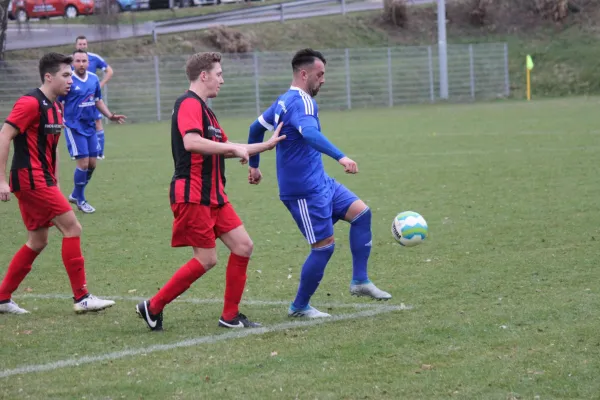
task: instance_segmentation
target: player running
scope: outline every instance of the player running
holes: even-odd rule
[[[56,98],[68,93],[72,85],[71,57],[55,53],[48,53],[42,57],[39,63],[39,71],[42,82],[41,87],[18,99],[0,131],[0,201],[9,201],[11,191],[17,198],[23,221],[28,231],[28,241],[14,256],[0,286],[0,313],[22,314],[29,313],[11,300],[11,296],[31,270],[33,262],[47,245],[49,227],[55,225],[63,235],[62,246],[62,257],[71,285],[74,297],[74,308],[77,313],[102,310],[114,305],[114,301],[100,299],[90,294],[87,289],[84,262],[80,244],[81,227],[68,201],[60,191],[58,184],[58,171],[57,148],[63,122],[63,108]],[[6,181],[6,168],[11,140],[14,144],[14,152],[8,185]]]
[[[88,51],[88,44],[86,36],[77,36],[75,46],[77,50],[83,50],[88,52],[89,61],[88,66],[88,71],[97,74],[98,70],[103,71],[103,78],[100,82],[100,88],[103,89],[104,87],[113,76],[113,70],[100,55]],[[104,153],[105,143],[105,137],[102,120],[102,114],[98,111],[95,118],[96,132],[98,139],[98,155],[97,159],[103,160],[105,157]]]
[[[357,164],[338,149],[321,133],[317,104],[314,98],[325,81],[325,57],[319,52],[308,48],[297,52],[292,60],[293,79],[291,88],[282,95],[250,126],[248,143],[262,143],[265,130],[273,130],[274,126],[283,122],[282,132],[288,138],[277,145],[276,157],[278,184],[281,199],[312,248],[303,266],[297,295],[287,311],[290,317],[318,318],[331,316],[310,306],[309,302],[323,277],[325,268],[334,251],[335,244],[333,226],[340,219],[350,223],[350,246],[353,259],[353,276],[350,286],[350,294],[358,296],[366,296],[379,300],[391,299],[391,295],[377,288],[368,278],[367,266],[372,244],[371,223],[371,209],[348,189],[325,173],[321,154],[326,154],[339,162],[347,173],[354,174],[358,172]],[[259,167],[259,155],[249,158],[249,184],[259,184],[262,177]]]
[[[85,213],[95,213],[95,208],[88,203],[85,196],[85,189],[91,179],[96,166],[96,159],[98,155],[98,139],[95,124],[95,114],[99,111],[113,122],[123,123],[126,117],[111,113],[103,101],[99,80],[96,74],[88,71],[89,60],[88,55],[84,50],[76,50],[73,54],[73,86],[66,96],[58,97],[64,104],[64,110],[65,134],[73,156],[76,160],[77,165],[74,174],[74,188],[69,197],[69,201],[77,205],[78,209]]]
[[[193,258],[180,268],[150,301],[143,301],[136,306],[136,311],[152,331],[162,330],[164,307],[184,292],[217,263],[216,238],[220,238],[231,252],[226,270],[226,283],[223,310],[217,326],[228,328],[249,328],[261,326],[238,311],[245,285],[247,268],[253,249],[253,243],[224,191],[225,181],[225,158],[238,157],[243,165],[248,162],[249,155],[272,149],[284,136],[279,137],[280,126],[267,142],[253,145],[231,143],[220,126],[214,113],[206,104],[209,98],[216,97],[223,82],[220,53],[196,53],[187,61],[186,72],[190,85],[190,89],[176,100],[172,116],[171,135],[172,152],[175,168],[170,187],[170,201],[174,219],[171,246],[176,247],[190,246],[193,250]]]

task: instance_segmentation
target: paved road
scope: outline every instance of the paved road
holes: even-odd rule
[[[19,27],[16,23],[9,23],[7,35],[7,50],[13,50],[71,44],[77,35],[84,35],[91,41],[122,39],[137,36],[144,36],[152,34],[153,22],[132,25],[102,26],[67,24],[62,25],[56,24],[23,24]],[[231,26],[266,22],[279,21],[281,17],[279,11],[271,11],[260,15],[256,14],[244,17],[226,17],[204,22],[185,24],[187,25],[159,27],[156,31],[158,35],[163,34],[205,29],[217,25],[227,25]],[[285,20],[306,18],[318,16],[337,14],[341,13],[341,5],[332,3],[304,8],[285,10]],[[383,5],[382,0],[369,0],[361,2],[346,4],[346,12],[355,12],[382,9]],[[413,3],[418,4],[430,3],[437,0],[413,0]]]

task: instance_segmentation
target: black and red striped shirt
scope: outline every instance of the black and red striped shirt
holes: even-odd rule
[[[24,191],[56,186],[56,180],[55,173],[56,169],[57,147],[63,125],[62,105],[58,102],[51,102],[40,89],[36,89],[17,100],[11,112],[5,122],[17,129],[19,133],[14,139],[14,151],[9,182],[12,192]]]
[[[225,158],[221,155],[204,155],[190,152],[185,150],[183,138],[186,134],[199,134],[205,139],[223,143],[228,141],[226,134],[221,128],[215,115],[200,97],[190,90],[176,100],[173,112],[171,132],[172,140],[172,152],[175,170],[170,187],[170,198],[171,204],[180,203],[196,203],[207,206],[216,207],[222,206],[228,202],[227,196],[224,190],[226,181],[225,176]]]

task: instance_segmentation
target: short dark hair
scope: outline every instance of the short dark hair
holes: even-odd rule
[[[82,35],[81,35],[77,37],[75,41],[76,44],[78,42],[76,41],[83,40],[87,40],[86,36]]]
[[[72,57],[58,53],[51,52],[46,54],[40,59],[39,64],[39,69],[40,77],[43,84],[44,82],[44,77],[46,73],[55,74],[60,70],[61,65],[65,64],[68,65],[72,64],[73,59]]]
[[[89,53],[86,51],[81,49],[77,49],[71,54],[75,55],[77,53],[82,53],[87,55]]]
[[[294,56],[291,63],[294,72],[296,72],[302,67],[309,64],[313,64],[316,59],[322,60],[323,64],[326,64],[326,60],[322,53],[309,48],[298,50]]]

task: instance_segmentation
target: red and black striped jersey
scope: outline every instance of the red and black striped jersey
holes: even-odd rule
[[[51,102],[40,89],[36,89],[17,100],[11,112],[5,122],[16,128],[19,133],[13,140],[14,151],[10,175],[10,187],[12,192],[38,189],[57,185],[55,174],[56,169],[57,147],[63,125],[62,105],[58,102]]]
[[[226,181],[225,176],[225,158],[221,155],[203,155],[186,151],[184,146],[183,137],[188,134],[199,134],[205,139],[223,143],[228,141],[226,134],[221,128],[215,115],[200,97],[190,90],[176,100],[172,117],[171,135],[172,151],[175,170],[170,187],[170,203],[196,203],[217,208],[229,202],[224,189]]]

